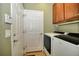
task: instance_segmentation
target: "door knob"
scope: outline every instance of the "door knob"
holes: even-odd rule
[[[18,41],[19,40],[13,40],[14,43]]]

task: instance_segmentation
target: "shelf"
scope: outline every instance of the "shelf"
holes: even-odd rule
[[[79,23],[79,20],[75,21],[68,22],[64,23],[58,24],[55,25],[61,25],[59,26],[69,24]]]

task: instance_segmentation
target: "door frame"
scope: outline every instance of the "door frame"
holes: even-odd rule
[[[11,25],[11,56],[13,56],[13,43],[12,42],[13,41],[13,31],[12,31],[12,25]],[[10,4],[11,16],[12,17],[12,10],[13,8],[12,8],[12,3]],[[13,21],[12,21],[12,24],[13,24]],[[11,18],[11,19],[13,19]]]
[[[10,9],[11,11],[10,12],[12,21],[11,28],[11,56],[14,56],[13,51],[13,39],[14,41],[13,34],[14,34],[12,30],[13,30],[13,15],[12,17],[13,13],[13,4],[17,4],[20,5],[17,3],[11,3],[10,5]],[[24,10],[23,8],[23,10],[22,13]],[[22,33],[23,33],[23,32],[22,31]],[[22,40],[23,40],[23,39],[22,38]]]

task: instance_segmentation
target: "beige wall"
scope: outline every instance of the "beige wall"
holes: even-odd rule
[[[70,32],[75,33],[79,33],[79,22],[77,23],[73,23],[60,25],[59,24],[58,29],[59,31]]]
[[[46,4],[42,3],[44,4],[40,3],[25,3],[23,4],[25,9],[34,10],[40,10],[44,11],[44,32],[52,32],[52,27],[53,29],[52,24],[52,4],[44,3]]]
[[[0,57],[2,55],[3,56],[7,55],[11,55],[11,44],[10,40],[12,39],[8,38],[5,38],[5,29],[9,26],[5,24],[4,19],[4,15],[6,12],[9,16],[10,14],[10,4],[8,3],[0,3]]]

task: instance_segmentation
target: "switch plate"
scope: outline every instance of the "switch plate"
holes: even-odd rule
[[[11,25],[12,22],[10,16],[7,14],[3,15],[5,16],[5,23],[10,23]]]

